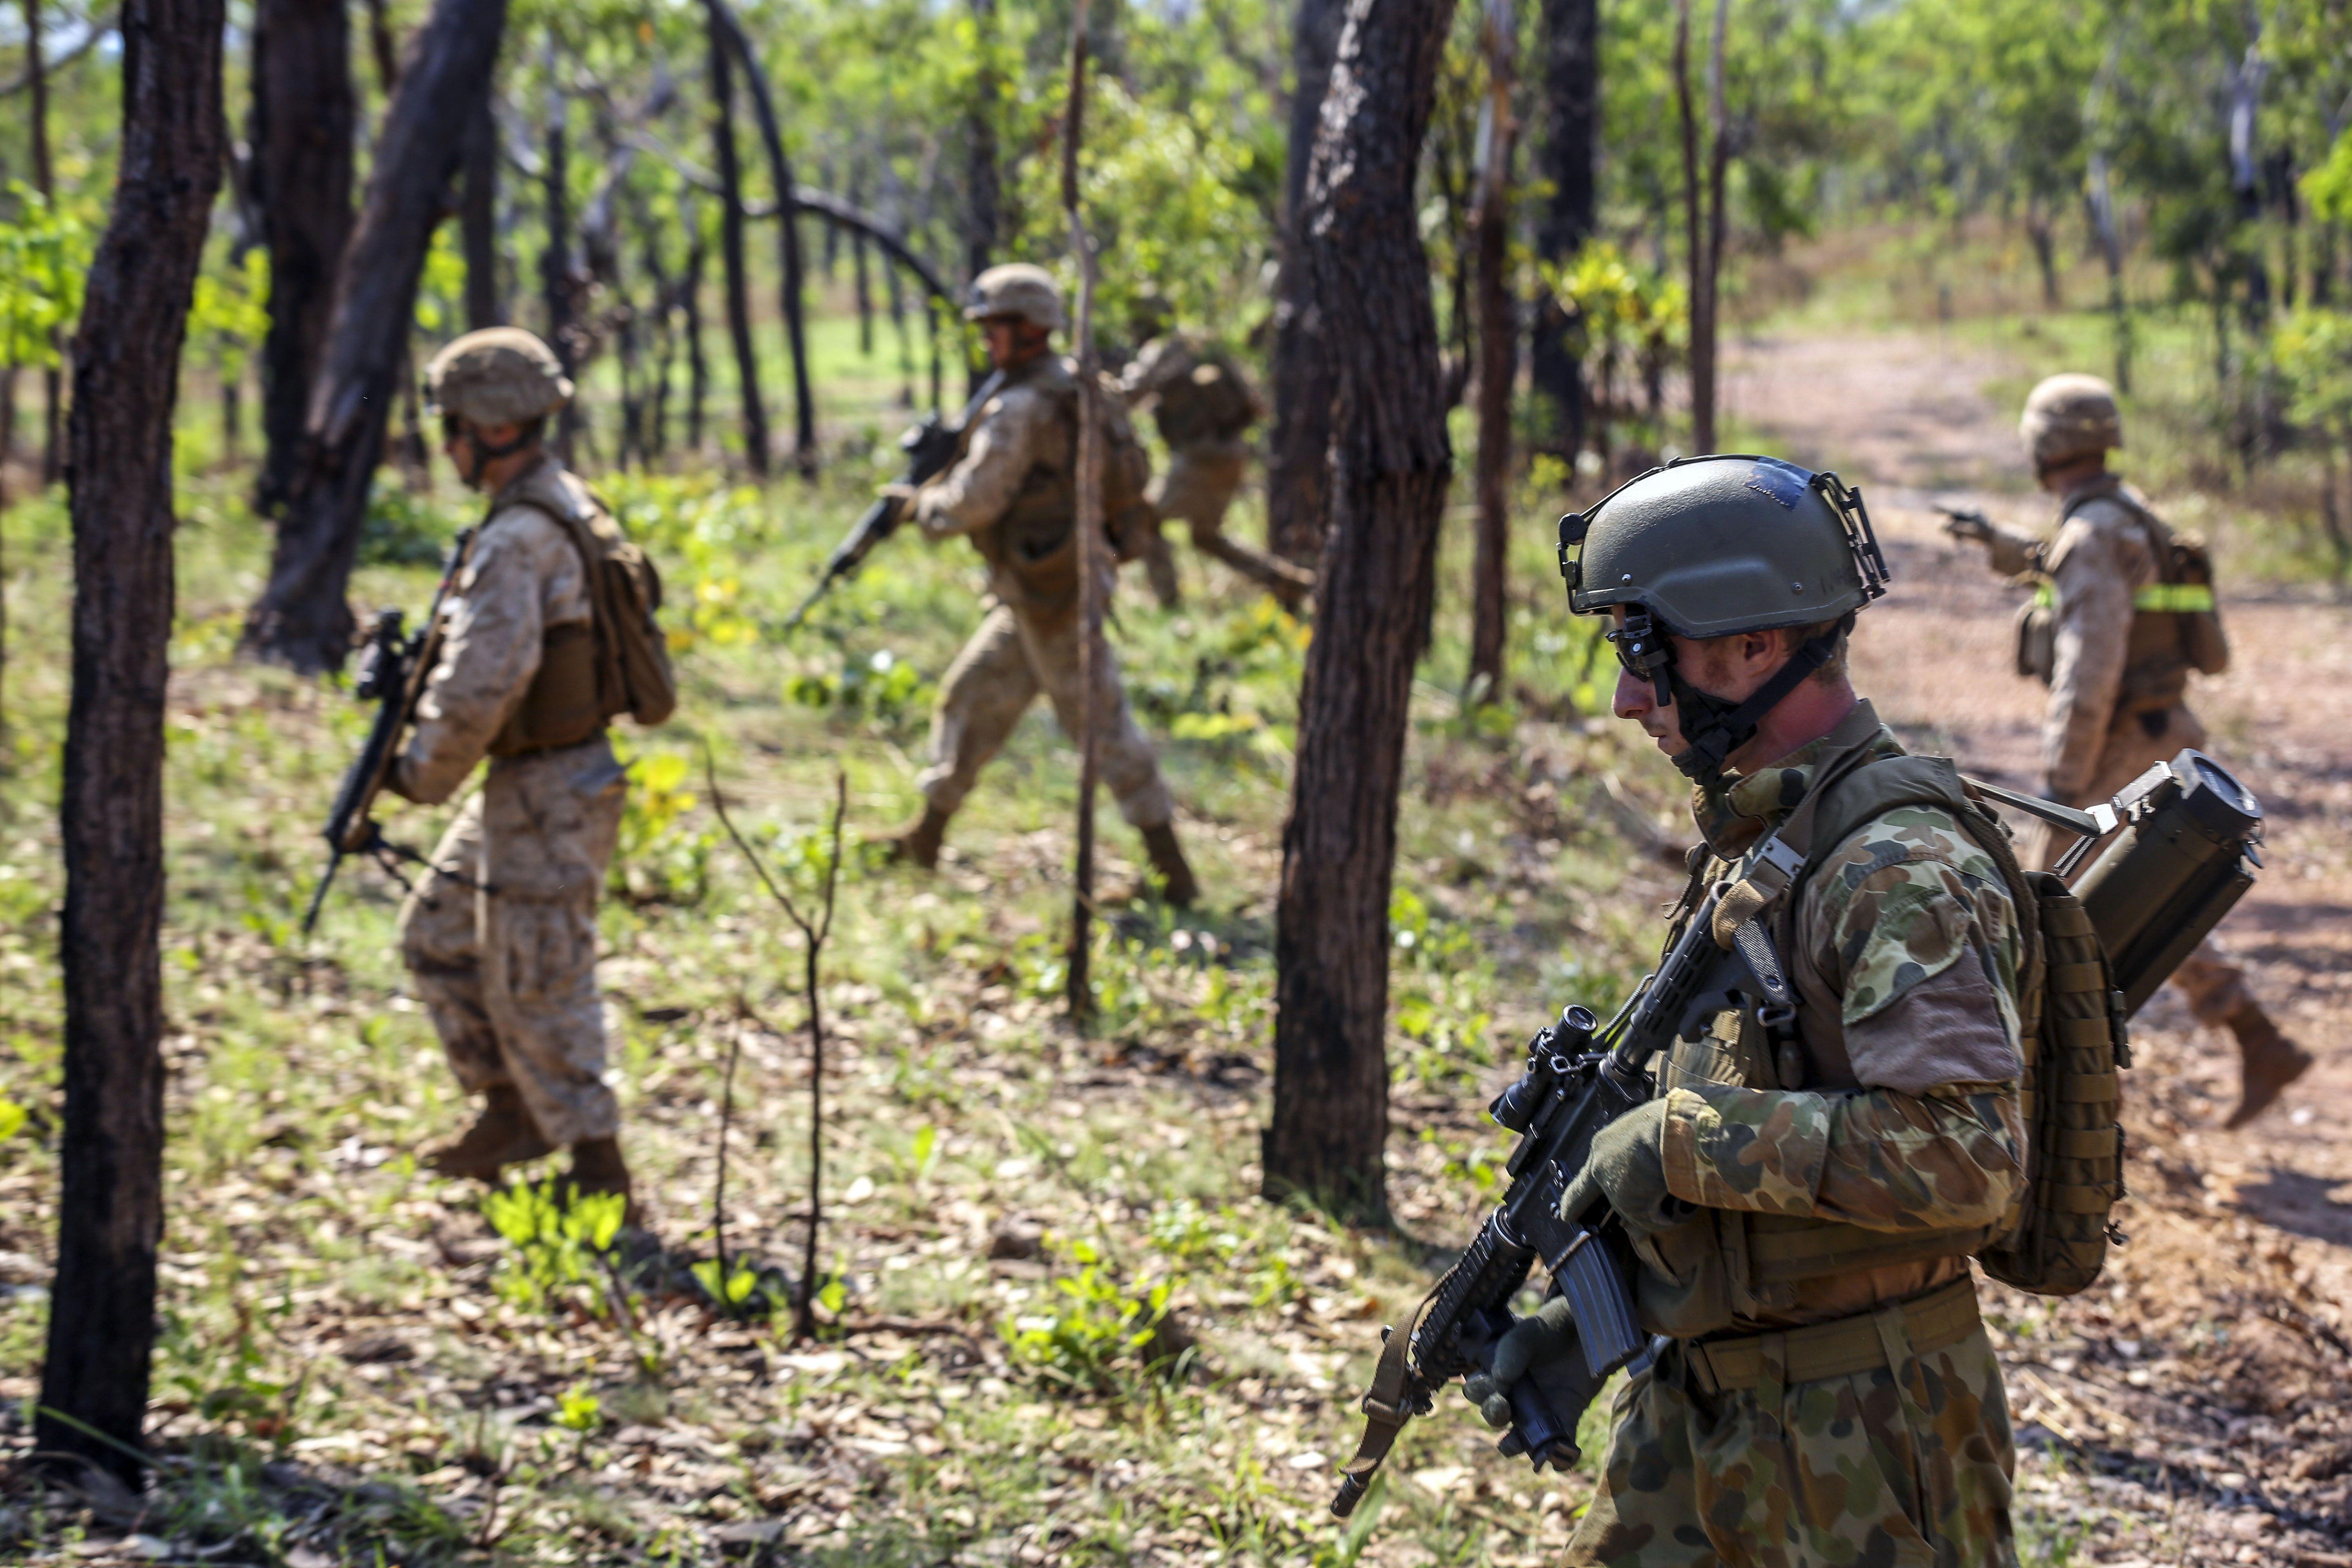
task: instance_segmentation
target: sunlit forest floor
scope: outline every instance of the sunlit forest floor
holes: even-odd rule
[[[1208,893],[1193,912],[1122,903],[1096,950],[1100,1021],[1082,1037],[1060,1010],[1076,768],[1045,714],[1033,714],[959,820],[939,877],[887,868],[861,846],[911,811],[929,690],[976,617],[973,561],[899,539],[793,640],[776,631],[880,461],[848,458],[821,486],[730,491],[708,478],[600,479],[668,573],[688,692],[677,721],[644,736],[603,939],[628,1147],[667,1258],[621,1279],[476,1189],[421,1174],[415,1156],[467,1116],[396,960],[396,887],[373,868],[347,872],[313,941],[298,934],[329,794],[365,718],[349,698],[232,660],[237,619],[267,557],[232,469],[189,478],[171,734],[170,1201],[153,1425],[164,1468],[146,1496],[17,1486],[0,1501],[0,1559],[225,1563],[1528,1563],[1553,1562],[1590,1490],[1590,1471],[1540,1482],[1450,1404],[1410,1430],[1379,1493],[1343,1535],[1323,1512],[1382,1324],[1408,1310],[1498,1185],[1502,1138],[1481,1114],[1529,1030],[1569,1001],[1611,1004],[1643,966],[1687,826],[1671,769],[1592,716],[1605,664],[1561,613],[1548,543],[1560,496],[1529,490],[1517,532],[1510,703],[1486,715],[1461,711],[1466,531],[1451,516],[1437,645],[1419,691],[1396,884],[1391,1190],[1401,1234],[1356,1234],[1255,1196],[1267,1082],[1273,901],[1303,628],[1188,555],[1188,606],[1170,615],[1125,584],[1116,637]],[[2238,668],[2199,698],[2218,748],[2271,803],[2270,873],[2225,933],[2321,1068],[2250,1133],[2212,1131],[2233,1090],[2229,1049],[2162,996],[2143,1016],[2132,1087],[2132,1241],[2098,1292],[2056,1306],[1989,1290],[2021,1438],[2021,1543],[2031,1563],[2352,1563],[2350,1083],[2351,675],[2342,613],[2310,588],[2235,577],[2229,584]],[[1730,405],[1745,434],[1865,484],[1899,582],[1858,643],[1860,681],[1908,735],[2014,783],[2031,776],[2035,691],[2007,675],[2008,590],[1939,542],[1926,500],[1976,491],[2002,517],[2029,521],[2004,408],[2039,364],[1991,334],[1887,337],[1803,325],[1756,336],[1737,353]],[[11,776],[0,787],[0,1095],[30,1113],[0,1153],[0,1441],[26,1448],[48,1270],[56,1114],[55,834],[68,556],[55,500],[9,513]],[[796,1344],[772,1308],[796,1277],[806,1218],[807,1058],[793,935],[718,826],[703,778],[705,742],[736,819],[784,864],[805,868],[840,767],[853,846],[826,973],[830,1051],[819,1340]],[[392,489],[355,602],[423,605],[433,540],[470,509]],[[709,1289],[723,1122],[726,1243],[749,1294],[730,1313]],[[1135,875],[1140,849],[1106,808],[1110,886]],[[386,826],[423,847],[443,815],[409,809]]]

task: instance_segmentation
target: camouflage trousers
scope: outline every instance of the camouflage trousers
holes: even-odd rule
[[[1981,1325],[1952,1345],[1904,1358],[1903,1365],[1784,1385],[1774,1401],[1749,1388],[1704,1393],[1682,1342],[1672,1342],[1650,1371],[1628,1381],[1613,1406],[1615,1427],[1597,1496],[1574,1531],[1565,1562],[1599,1568],[2017,1568],[2009,1506],[2015,1458],[2003,1384]]]
[[[399,921],[404,956],[459,1083],[470,1093],[511,1084],[547,1141],[563,1146],[616,1132],[618,1106],[606,1079],[607,1031],[595,975],[597,899],[613,853],[625,795],[625,773],[602,734],[582,744],[492,762],[482,788],[467,802],[432,855],[433,864],[403,906]]]
[[[1001,604],[993,607],[955,660],[942,681],[929,734],[928,764],[918,777],[918,786],[932,808],[950,816],[961,806],[986,763],[997,753],[1041,690],[1046,695],[1066,733],[1076,734],[1082,721],[1077,617],[1065,611],[1040,615]],[[1101,778],[1129,823],[1141,829],[1167,825],[1174,811],[1151,747],[1129,711],[1115,655],[1105,646],[1106,658],[1097,674],[1097,710],[1105,721],[1097,752]]]
[[[2184,703],[2147,715],[2122,712],[2111,726],[2088,785],[2073,804],[2080,806],[2109,798],[2156,763],[2170,761],[2182,748],[2202,749],[2207,743],[2207,730]],[[2242,1008],[2256,1005],[2241,967],[2231,962],[2210,936],[2184,959],[2171,977],[2200,1026],[2220,1027]],[[2073,835],[2055,829],[2043,831],[2039,854],[2026,863],[2051,866],[2073,841]]]
[[[1215,443],[1175,450],[1166,471],[1153,481],[1148,496],[1161,518],[1184,521],[1195,548],[1220,560],[1238,573],[1289,603],[1313,588],[1313,572],[1234,541],[1223,532],[1223,519],[1244,478],[1247,451],[1237,443]],[[1159,566],[1147,558],[1156,588],[1160,587]],[[1162,592],[1162,602],[1172,602],[1172,595]],[[1167,566],[1172,586],[1173,560]]]

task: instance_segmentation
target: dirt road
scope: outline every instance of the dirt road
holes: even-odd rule
[[[2232,580],[2223,559],[2224,596],[2236,667],[2192,693],[2216,752],[2263,797],[2269,819],[2263,879],[2221,930],[2267,1007],[2320,1060],[2279,1108],[2240,1133],[2217,1127],[2236,1096],[2234,1045],[2226,1036],[2197,1029],[2174,994],[2162,992],[2135,1022],[2136,1068],[2127,1077],[2131,1198],[2119,1220],[2131,1238],[2092,1292],[2055,1305],[1993,1288],[1987,1309],[2001,1328],[2021,1449],[2021,1500],[2045,1561],[2128,1564],[2234,1563],[2352,1565],[2352,613],[2289,586]],[[1939,534],[1932,501],[1966,500],[2016,527],[2047,528],[2049,503],[2023,487],[2011,409],[1994,407],[1979,388],[2012,369],[1985,350],[1958,350],[1927,338],[1817,338],[1748,341],[1733,353],[1727,404],[1778,451],[1864,486],[1896,582],[1855,643],[1856,681],[1915,746],[1950,751],[1969,769],[2017,786],[2038,782],[2040,689],[2011,674],[2008,617],[2021,595]]]

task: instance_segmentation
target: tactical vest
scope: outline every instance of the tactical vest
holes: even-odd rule
[[[1074,607],[1077,590],[1076,462],[1079,425],[1079,387],[1074,367],[1062,356],[1047,354],[1007,378],[1009,385],[1028,386],[1050,399],[1066,438],[1061,454],[1034,461],[1005,512],[997,521],[971,532],[972,543],[991,568],[999,595],[1047,613]],[[1128,539],[1133,531],[1150,475],[1149,460],[1115,392],[1098,399],[1103,416],[1103,496],[1106,530],[1114,541]]]
[[[2023,1197],[1991,1226],[1899,1234],[1814,1218],[1707,1208],[1641,1246],[1645,1268],[1639,1293],[1645,1328],[1680,1339],[1719,1333],[1736,1322],[1866,1311],[1879,1300],[1927,1289],[1967,1273],[1962,1259],[2013,1234],[2023,1216]],[[1862,828],[1902,805],[1940,806],[1995,861],[2015,909],[2024,967],[2019,977],[2021,1032],[2030,1051],[2043,986],[2040,920],[2043,896],[2019,868],[2001,824],[1969,795],[1949,759],[1909,756],[1870,758],[1878,721],[1865,706],[1831,738],[1840,744],[1822,762],[1812,787],[1779,830],[1780,841],[1805,855],[1807,868]],[[1752,1009],[1721,1016],[1708,1037],[1676,1044],[1661,1079],[1664,1089],[1698,1081],[1763,1090],[1861,1091],[1845,1045],[1840,1000],[1793,934],[1809,882],[1803,871],[1760,912],[1728,897],[1716,931],[1749,916],[1764,921],[1799,997],[1793,1019],[1767,1019]],[[1719,866],[1694,865],[1694,891]],[[1851,1279],[1853,1289],[1843,1295],[1836,1281]]]
[[[1156,393],[1155,424],[1171,451],[1209,442],[1233,441],[1242,436],[1258,417],[1259,405],[1246,380],[1227,357],[1216,350],[1202,348],[1187,340],[1182,346],[1192,363],[1186,374],[1172,379]]]
[[[583,567],[583,591],[592,619],[546,627],[538,668],[522,700],[488,747],[492,757],[510,757],[581,743],[604,730],[612,718],[627,712],[642,724],[658,723],[674,710],[676,694],[664,640],[655,618],[662,597],[659,578],[650,561],[624,537],[599,499],[581,486],[565,486],[562,470],[549,466],[527,476],[493,502],[492,513],[509,507],[525,506],[554,521],[573,547]]]
[[[2105,499],[2123,509],[2140,531],[2158,580],[2137,590],[2116,706],[2117,718],[2171,708],[2184,699],[2190,671],[2219,675],[2228,668],[2228,650],[2212,589],[2213,573],[2210,553],[2200,540],[2177,535],[2117,482],[2080,491],[2067,500],[2060,521],[2061,528],[2088,503]],[[2018,616],[2017,662],[2020,672],[2050,685],[2055,674],[2056,600],[2053,588],[2046,580]]]

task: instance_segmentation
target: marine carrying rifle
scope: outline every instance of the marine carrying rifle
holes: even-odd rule
[[[330,858],[308,907],[302,928],[305,937],[310,934],[343,857],[367,853],[398,879],[397,862],[423,863],[425,858],[412,848],[388,841],[372,816],[373,807],[387,780],[438,652],[442,605],[465,562],[474,531],[468,528],[456,535],[425,618],[413,635],[404,635],[403,612],[395,608],[381,611],[355,673],[353,694],[361,700],[380,703],[365,742],[341,782],[323,835],[330,846]]]
[[[936,410],[905,431],[898,443],[908,458],[898,485],[918,486],[938,476],[950,465],[971,420],[1003,386],[1005,373],[997,370],[979,386],[953,425],[943,423]],[[875,547],[896,531],[908,509],[902,496],[887,494],[875,500],[829,555],[814,586],[782,625],[786,634],[795,629],[836,582],[854,574]]]
[[[1560,1215],[1561,1194],[1588,1162],[1595,1134],[1652,1096],[1648,1062],[1677,1039],[1701,1033],[1718,1012],[1752,1001],[1770,1017],[1793,1007],[1793,995],[1769,942],[1753,921],[1742,924],[1731,948],[1721,948],[1711,934],[1721,891],[1710,891],[1658,966],[1605,1026],[1581,1006],[1570,1006],[1530,1041],[1526,1071],[1489,1106],[1494,1120],[1521,1136],[1506,1167],[1512,1184],[1475,1239],[1405,1324],[1389,1331],[1374,1379],[1362,1403],[1367,1427],[1331,1507],[1343,1519],[1354,1510],[1407,1419],[1428,1413],[1434,1394],[1454,1378],[1491,1368],[1496,1343],[1514,1321],[1508,1306],[1539,1260],[1572,1311],[1586,1376],[1569,1386],[1522,1376],[1508,1388],[1513,1432],[1537,1467],[1566,1469],[1580,1458],[1574,1440],[1580,1415],[1610,1374],[1650,1348],[1635,1324],[1631,1245],[1600,1194],[1580,1214]]]

